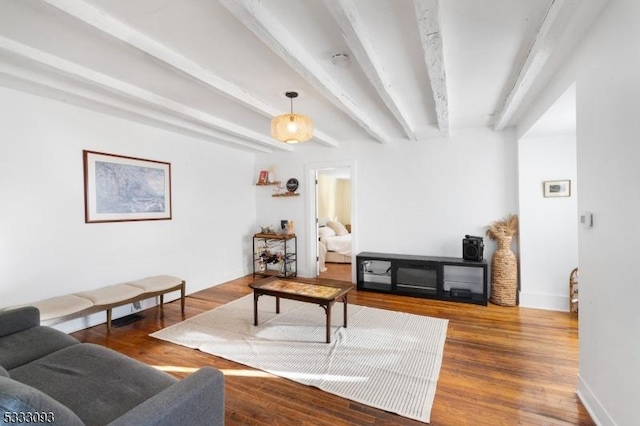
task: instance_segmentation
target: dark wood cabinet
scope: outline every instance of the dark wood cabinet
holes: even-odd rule
[[[488,274],[486,261],[471,261],[458,258],[389,254],[385,253],[362,252],[356,256],[357,270],[357,289],[400,294],[412,296],[487,305],[488,295]]]

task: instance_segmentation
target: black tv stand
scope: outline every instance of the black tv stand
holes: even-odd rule
[[[384,253],[362,252],[356,256],[357,272],[357,289],[452,301],[487,305],[488,295],[487,261],[471,261],[458,258],[393,254]]]

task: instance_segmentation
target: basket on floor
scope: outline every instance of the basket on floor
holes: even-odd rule
[[[515,255],[510,248],[512,239],[512,236],[503,236],[497,239],[498,243],[498,248],[493,255],[491,265],[491,295],[490,299],[492,303],[503,306],[516,306],[517,298],[517,260]]]

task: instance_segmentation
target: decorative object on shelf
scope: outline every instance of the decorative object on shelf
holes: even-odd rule
[[[171,163],[84,150],[83,155],[84,164],[85,208],[85,223],[92,223],[153,220],[170,220],[172,216],[171,191]]]
[[[298,92],[286,92],[285,94],[290,100],[290,113],[279,115],[273,118],[271,124],[271,133],[272,137],[282,142],[292,144],[307,141],[313,136],[313,123],[310,118],[303,115],[293,113],[293,99],[298,96]]]
[[[268,183],[268,173],[266,170],[262,170],[261,172],[260,170],[259,178],[257,184],[260,185],[264,185]]]
[[[276,234],[276,231],[272,225],[271,225],[264,227],[260,227],[260,233],[263,234]]]
[[[294,222],[291,220],[290,219],[287,223],[286,230],[286,234],[289,235],[293,235],[294,233]]]
[[[298,187],[298,182],[296,178],[292,178],[287,181],[286,186],[280,186],[279,183],[273,191],[272,197],[283,197],[297,196],[301,195],[295,192]]]
[[[578,292],[578,268],[574,268],[570,274],[569,281],[569,287],[570,313],[573,317],[578,315],[578,305],[579,301]]]
[[[544,197],[571,197],[571,180],[556,180],[554,181],[545,181],[543,184],[543,191]]]
[[[505,220],[499,220],[490,224],[486,233],[490,240],[498,242],[498,249],[494,252],[491,263],[491,294],[490,299],[492,303],[503,306],[516,306],[517,298],[517,288],[518,270],[517,259],[511,248],[511,243],[514,236],[517,235],[519,223],[517,215],[513,215]]]
[[[298,180],[295,178],[291,178],[287,181],[286,186],[287,191],[291,192],[295,192],[298,188],[299,184]]]

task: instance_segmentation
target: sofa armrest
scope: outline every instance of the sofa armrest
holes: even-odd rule
[[[120,417],[111,422],[108,426],[152,425],[163,426],[171,426],[179,424],[192,425],[205,425],[209,426],[224,425],[224,376],[219,370],[209,367],[203,367],[191,375],[169,387],[140,404]]]
[[[16,333],[40,325],[40,313],[38,309],[32,306],[26,306],[28,307],[14,308],[10,308],[1,312],[0,313],[0,337]]]

